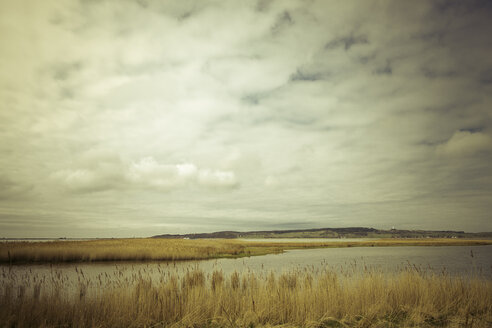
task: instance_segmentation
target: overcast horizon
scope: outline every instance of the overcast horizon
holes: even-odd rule
[[[488,1],[150,1],[0,1],[0,237],[126,237],[195,232],[300,229],[331,227],[360,227],[437,230],[492,231],[492,2]]]

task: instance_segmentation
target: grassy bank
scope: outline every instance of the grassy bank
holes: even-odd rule
[[[165,275],[157,282],[134,275],[133,280],[120,287],[98,288],[95,293],[88,293],[84,280],[80,282],[78,289],[69,293],[63,290],[63,281],[38,282],[28,291],[24,285],[17,287],[7,281],[0,282],[0,325],[7,327],[259,327],[267,326],[304,327],[490,327],[492,323],[492,281],[478,278],[465,279],[443,275],[432,275],[414,271],[403,271],[389,276],[374,272],[367,272],[358,278],[326,271],[316,271],[307,269],[281,274],[256,275],[252,273],[223,275],[219,270],[207,275],[201,271],[191,270],[182,275]]]
[[[296,243],[282,242],[250,242],[242,240],[214,239],[203,240],[167,239],[109,239],[107,240],[76,241],[32,242],[6,242],[0,243],[0,263],[41,263],[74,262],[119,261],[162,261],[195,260],[217,258],[250,256],[281,252],[285,250],[292,249],[334,247],[369,247],[402,246],[492,245],[492,240],[438,239],[388,239],[339,242]]]

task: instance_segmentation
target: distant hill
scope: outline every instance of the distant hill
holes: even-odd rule
[[[211,238],[225,238],[229,239],[240,238],[330,238],[479,238],[492,239],[492,232],[469,233],[462,231],[438,231],[416,230],[401,230],[397,229],[383,230],[361,227],[348,227],[346,228],[327,228],[309,229],[287,230],[255,231],[240,232],[236,231],[223,231],[208,233],[178,234],[165,234],[153,236],[152,238],[186,238],[190,239]]]

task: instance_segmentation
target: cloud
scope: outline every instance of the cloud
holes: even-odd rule
[[[70,191],[78,193],[78,192],[82,193],[93,192],[101,191],[113,188],[115,187],[110,178],[104,175],[104,173],[90,170],[86,169],[78,169],[74,170],[67,170],[59,171],[53,174],[53,178],[57,180],[65,187]]]
[[[274,24],[271,29],[272,33],[276,33],[280,32],[280,30],[287,28],[295,23],[290,14],[288,11],[284,11],[284,12],[278,15],[276,20]]]
[[[208,188],[221,189],[229,189],[239,186],[235,173],[231,171],[213,170],[205,168],[199,168],[194,164],[190,163],[172,164],[159,164],[153,157],[148,157],[142,159],[138,162],[131,165],[128,171],[127,176],[130,181],[148,187],[154,187],[160,190],[169,190],[195,185]]]
[[[492,138],[487,134],[480,132],[460,131],[456,131],[450,139],[444,143],[437,146],[437,152],[439,155],[456,157],[465,157],[477,155],[481,153],[492,152]]]
[[[343,37],[332,40],[325,45],[325,49],[329,50],[341,47],[346,51],[350,50],[353,46],[360,45],[368,44],[369,42],[367,37],[363,35],[351,35],[349,36]]]
[[[221,171],[215,170],[203,169],[198,172],[198,182],[200,185],[215,188],[233,188],[238,186],[239,184],[233,171]]]
[[[323,74],[318,72],[314,73],[312,73],[306,72],[300,69],[297,69],[296,72],[291,75],[289,79],[291,81],[315,81],[323,79]]]
[[[10,200],[23,199],[27,198],[28,193],[32,190],[32,185],[26,185],[18,181],[15,181],[9,177],[0,175],[0,200]]]
[[[453,2],[431,1],[415,2],[302,0],[282,1],[111,1],[103,3],[71,0],[62,2],[46,1],[33,3],[29,12],[18,2],[0,4],[0,178],[0,215],[0,229],[8,231],[8,217],[28,217],[24,226],[53,227],[108,236],[119,226],[118,235],[127,236],[134,233],[137,217],[142,235],[155,234],[155,227],[183,232],[240,228],[299,227],[364,225],[380,227],[447,228],[490,230],[492,177],[490,140],[492,128],[491,58],[491,7],[480,1]]]
[[[103,163],[95,165],[92,161],[86,162],[86,168],[63,170],[53,173],[53,178],[70,191],[78,193],[89,193],[108,190],[134,190],[135,188],[166,192],[194,186],[203,187],[209,189],[229,189],[238,187],[239,183],[233,171],[215,170],[204,168],[199,168],[194,164],[190,163],[170,164],[161,164],[152,157],[145,157],[136,162],[127,164],[120,161],[117,165],[108,166]],[[85,155],[86,159],[92,157]],[[94,158],[101,158],[101,155]]]
[[[153,187],[162,190],[171,190],[192,183],[196,178],[198,169],[194,164],[186,163],[182,164],[170,165],[160,164],[151,157],[146,157],[135,163],[132,163],[127,173],[128,180],[144,187]]]
[[[279,185],[279,182],[277,178],[269,175],[265,178],[264,183],[265,187],[270,188],[275,187]]]

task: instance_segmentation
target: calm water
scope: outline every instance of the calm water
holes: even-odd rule
[[[382,238],[238,238],[238,240],[248,241],[261,242],[269,242],[274,243],[278,242],[301,243],[305,243],[328,242],[343,242],[360,241],[379,240]]]
[[[37,284],[41,284],[49,289],[77,290],[81,283],[96,291],[113,286],[127,286],[141,277],[156,282],[164,280],[171,274],[181,275],[190,269],[198,268],[209,274],[215,270],[220,270],[227,274],[235,271],[242,272],[253,272],[259,275],[265,275],[271,272],[286,272],[296,270],[309,270],[314,272],[329,269],[345,274],[357,275],[362,274],[367,270],[377,270],[387,273],[408,269],[437,273],[444,273],[466,277],[472,274],[477,274],[488,279],[492,279],[492,246],[444,246],[436,247],[401,246],[397,247],[369,247],[331,248],[288,251],[284,253],[236,259],[225,259],[168,263],[162,262],[140,263],[136,262],[41,265],[0,265],[0,282],[31,288]]]
[[[492,246],[449,246],[433,247],[411,246],[400,246],[396,247],[363,247],[341,248],[326,248],[303,250],[292,250],[284,253],[239,259],[224,259],[200,262],[199,265],[203,270],[208,271],[218,268],[226,272],[239,271],[270,272],[268,271],[281,272],[307,268],[322,269],[327,267],[336,271],[351,269],[356,271],[360,270],[373,269],[388,272],[395,272],[409,267],[437,273],[445,272],[455,275],[465,275],[478,272],[492,279]]]

